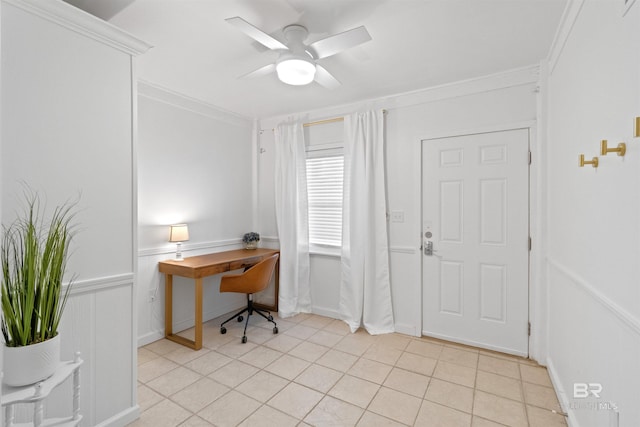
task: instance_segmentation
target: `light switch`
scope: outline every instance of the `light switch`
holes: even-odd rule
[[[391,218],[392,222],[397,223],[403,223],[404,221],[404,211],[392,211],[391,214]]]

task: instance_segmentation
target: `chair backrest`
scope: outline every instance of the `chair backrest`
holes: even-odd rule
[[[223,276],[220,283],[220,292],[233,292],[251,294],[264,290],[269,284],[273,275],[279,255],[276,253],[251,267],[243,273]]]

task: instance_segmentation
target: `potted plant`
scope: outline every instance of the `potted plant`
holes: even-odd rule
[[[259,233],[253,232],[249,232],[244,234],[243,238],[243,242],[245,249],[256,249],[260,240],[260,236]]]
[[[43,219],[44,213],[36,193],[26,195],[27,203],[24,213],[7,227],[2,227],[3,234],[0,252],[0,260],[2,265],[1,290],[1,301],[2,315],[1,328],[4,339],[4,384],[18,386],[35,383],[52,375],[60,362],[60,349],[58,329],[70,290],[73,278],[65,288],[63,284],[70,244],[74,233],[72,222],[74,204],[64,204],[56,208],[48,220]]]

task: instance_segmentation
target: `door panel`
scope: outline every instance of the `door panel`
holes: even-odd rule
[[[463,274],[462,263],[453,261],[443,261],[441,265],[440,284],[440,312],[457,315],[463,315]]]
[[[462,243],[463,229],[463,202],[462,197],[464,193],[463,181],[445,181],[440,183],[440,202],[441,212],[440,233],[442,240],[451,243]]]
[[[434,252],[431,256],[428,250],[423,253],[423,334],[521,355],[528,355],[528,228],[529,202],[528,163],[529,141],[528,130],[522,129],[427,140],[423,143],[423,239],[425,244],[432,242]]]

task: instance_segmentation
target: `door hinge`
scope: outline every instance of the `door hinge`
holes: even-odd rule
[[[532,323],[528,322],[528,336],[531,336],[531,324]]]
[[[528,160],[530,166],[532,163],[532,153],[530,150],[528,153]]]
[[[528,239],[528,250],[531,251],[532,249],[532,239],[530,236]]]

